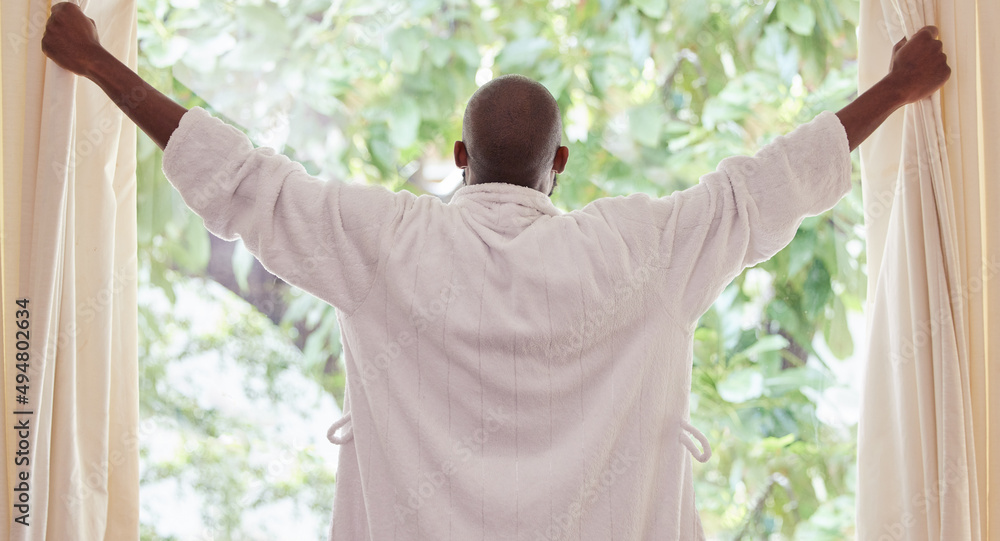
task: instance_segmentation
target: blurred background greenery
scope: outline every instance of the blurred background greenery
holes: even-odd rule
[[[838,110],[855,95],[857,0],[585,0],[573,1],[415,0],[139,0],[140,73],[185,106],[199,105],[245,130],[256,144],[278,148],[318,176],[448,197],[458,184],[450,149],[460,134],[465,101],[479,85],[500,74],[520,73],[545,83],[561,105],[570,160],[552,200],[568,211],[600,197],[642,192],[660,196],[690,186],[728,155],[747,154],[825,110]],[[335,310],[270,275],[241,245],[212,237],[161,174],[161,151],[140,134],[138,178],[141,406],[144,422],[142,486],[143,539],[322,539],[332,502],[336,448],[325,441],[325,427],[337,418],[345,387]],[[788,248],[737,278],[700,322],[696,335],[691,417],[713,443],[713,460],[695,466],[697,504],[712,539],[853,539],[857,370],[865,277],[860,185],[856,187],[834,210],[806,220]]]

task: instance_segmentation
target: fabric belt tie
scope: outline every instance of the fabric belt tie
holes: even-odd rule
[[[711,456],[711,446],[706,436],[696,428],[688,422],[682,420],[681,425],[683,432],[679,434],[679,440],[689,451],[692,455],[694,459],[702,463],[707,462]],[[351,419],[351,414],[347,413],[330,425],[327,434],[327,438],[331,443],[339,445],[345,444],[353,439],[353,425],[348,426],[343,436],[337,436],[336,433],[340,428],[348,424]],[[689,436],[693,436],[701,443],[703,450],[699,451]]]

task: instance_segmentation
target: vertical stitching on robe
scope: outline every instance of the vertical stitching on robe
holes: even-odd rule
[[[552,397],[551,374],[551,344],[553,328],[552,321],[551,306],[549,296],[548,278],[549,274],[546,265],[546,259],[543,257],[539,257],[543,267],[542,273],[546,303],[546,312],[548,319],[548,335],[549,343],[545,350],[546,364],[549,388],[548,396],[549,402],[549,450],[551,450],[552,442]],[[551,522],[553,516],[552,497],[552,487],[554,483],[545,483],[548,487],[549,501],[549,516]],[[541,245],[540,238],[536,235],[535,242],[540,256],[545,253]],[[550,453],[549,472],[551,477],[552,472],[551,451]]]
[[[514,340],[513,354],[514,386],[514,395],[515,407],[514,414],[515,418],[514,429],[515,465],[515,537],[519,538],[520,525],[519,514],[519,457],[518,430],[519,426],[518,419],[518,402],[517,379],[517,336],[515,333]]]
[[[608,272],[610,268],[607,257],[607,251],[601,243],[601,236],[596,236],[597,241],[600,246],[599,252],[604,268],[603,276],[611,276]],[[608,509],[609,521],[612,538],[614,538],[614,519],[612,490],[610,486],[608,488]],[[615,405],[614,396],[614,377],[615,373],[614,369],[616,364],[614,357],[611,361],[612,368],[611,383],[612,396],[611,403],[612,415],[614,418],[614,409]],[[613,301],[616,293],[616,289],[612,283],[610,295]],[[582,541],[582,527],[580,527],[578,533],[578,540]],[[614,344],[615,332],[609,333],[612,341],[612,345]],[[582,370],[581,365],[581,377],[580,388],[583,389]],[[577,265],[577,268],[587,268],[582,265]],[[581,412],[583,408],[582,403],[582,392],[581,395]],[[585,325],[584,331],[588,330]],[[615,318],[610,318],[612,322]],[[570,245],[565,243],[563,245]],[[582,279],[581,284],[582,287]],[[582,348],[581,353],[582,356]]]
[[[645,424],[645,413],[643,409],[645,402],[644,398],[645,384],[640,387],[638,410],[639,414],[638,416],[640,421],[638,429],[639,433],[639,450],[646,449],[645,445],[646,433],[643,428]],[[647,347],[648,349],[648,322],[647,318],[648,312],[643,311],[643,329],[642,333],[644,346],[643,351],[642,365],[641,369],[643,373],[643,383],[646,379],[645,372],[649,362]],[[654,512],[654,525],[657,524],[660,513]],[[644,518],[648,515],[649,510],[648,505],[643,514]],[[663,452],[658,449],[657,457]],[[654,486],[658,483],[655,479],[653,482]],[[662,425],[661,422],[660,430],[662,435]],[[681,483],[685,482],[682,475]],[[662,448],[662,443],[657,446]],[[657,474],[660,468],[656,468]],[[691,340],[694,339],[692,334]],[[685,343],[692,343],[690,341]],[[662,437],[660,439],[662,442]]]
[[[414,348],[413,362],[417,370],[417,447],[416,451],[417,457],[415,472],[415,486],[419,486],[422,452],[422,435],[421,424],[423,408],[420,395],[422,380],[422,373],[420,369],[420,329],[416,329]],[[409,322],[414,321],[414,314],[413,310],[419,286],[419,276],[423,257],[425,253],[423,249],[430,235],[422,235],[422,240],[414,268],[413,287],[411,291],[411,301],[409,313]],[[416,517],[416,530],[419,538],[421,529],[419,512]]]
[[[579,371],[579,407],[580,417],[579,421],[580,425],[584,425],[583,412],[583,393],[582,391],[584,378],[583,355],[586,339],[582,338],[580,342],[580,348],[577,354],[577,360]],[[577,282],[580,289],[582,309],[584,316],[584,323],[581,334],[585,337],[588,330],[586,315],[588,313],[586,303],[586,292],[584,289],[583,283],[578,270],[577,275]],[[584,472],[583,482],[586,483],[587,460],[586,447],[586,442],[583,430],[579,430],[580,438],[580,461],[581,471]],[[578,536],[582,536],[582,527],[577,526]],[[564,246],[571,246],[573,244],[563,243]],[[580,264],[574,266],[580,270]]]
[[[451,411],[452,405],[450,389],[450,375],[452,362],[451,361],[450,352],[447,346],[447,321],[448,309],[451,303],[447,303],[443,319],[442,340],[442,347],[445,353],[446,371],[446,392],[448,408],[448,435],[450,440],[452,436],[452,422]],[[453,221],[450,237],[451,241],[451,249],[449,253],[456,254],[456,234],[457,226]],[[455,259],[451,259],[451,272],[449,278],[449,288],[454,283],[456,268]],[[448,489],[449,509],[453,509],[452,498],[453,498],[451,477],[449,475],[448,480]],[[448,539],[451,540],[452,536],[453,516],[449,513]]]
[[[480,310],[477,335],[477,352],[478,364],[479,388],[481,396],[481,429],[485,434],[484,407],[485,393],[482,381],[482,332],[483,310],[484,305],[483,296],[486,286],[486,274],[488,266],[488,261],[484,257],[483,266],[481,291],[479,296]],[[484,446],[480,445],[479,450],[480,457],[481,517],[480,523],[482,528],[482,539],[485,541],[485,473]]]
[[[392,445],[390,426],[391,426],[392,406],[391,400],[386,400],[385,433],[386,449],[390,449]],[[388,313],[389,295],[387,290],[384,297],[383,320],[383,327],[386,331],[385,340],[388,341],[389,334],[388,317]],[[390,379],[386,373],[385,382],[385,397],[391,396]],[[395,520],[393,526],[393,540],[398,537],[399,520]],[[399,492],[398,487],[393,484],[393,499],[395,504]],[[391,253],[386,262],[386,276],[388,276],[388,268],[391,263]]]
[[[401,214],[406,211],[408,206],[412,206],[413,200],[403,202],[401,206],[397,204],[396,211],[392,218],[380,223],[379,228],[378,240],[379,248],[375,270],[373,272],[373,277],[364,295],[355,307],[350,312],[344,311],[345,319],[349,319],[361,310],[374,290],[380,276],[384,278],[388,275],[385,271],[392,254],[392,247],[395,243],[394,241],[399,232],[402,218]],[[392,235],[388,235],[385,229],[386,225],[398,219],[401,221],[396,228],[391,231]],[[408,192],[404,190],[400,192],[391,192],[394,198],[400,198],[407,197]],[[338,194],[337,201],[338,208],[337,214],[343,229],[343,219],[340,213],[340,202]],[[383,247],[389,242],[389,248]],[[338,188],[347,183],[338,181],[342,183]],[[383,249],[387,253],[382,256]],[[383,271],[380,275],[379,269]]]
[[[611,415],[614,419],[615,409],[615,368],[618,359],[614,354],[615,349],[614,344],[618,333],[610,331],[611,346]],[[608,522],[611,526],[611,537],[613,540],[615,535],[614,492],[614,483],[608,486]],[[601,254],[601,260],[604,264],[604,276],[610,276],[609,270],[608,259],[605,255],[607,252],[602,244],[597,252]],[[596,243],[601,244],[601,238],[598,234]],[[610,321],[615,321],[615,318],[610,318]]]

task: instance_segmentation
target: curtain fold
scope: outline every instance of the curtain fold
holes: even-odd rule
[[[883,77],[888,70],[893,43],[930,23],[938,26],[953,75],[937,95],[896,112],[860,149],[868,250],[869,288],[867,362],[864,376],[858,442],[857,531],[859,540],[1000,540],[998,497],[989,498],[989,486],[1000,486],[996,470],[987,468],[998,452],[997,430],[990,431],[990,414],[998,418],[997,400],[989,398],[989,384],[998,380],[1000,350],[1000,229],[1000,190],[996,186],[1000,145],[1000,110],[991,100],[1000,93],[996,24],[1000,22],[998,3],[969,0],[862,0],[859,33],[859,87],[863,91]]]
[[[117,540],[138,538],[138,401],[136,280],[135,127],[96,86],[65,71],[44,57],[39,46],[50,8],[48,0],[4,0],[0,21],[4,38],[0,44],[0,98],[2,102],[2,212],[0,242],[3,379],[0,391],[3,407],[4,490],[0,490],[0,508],[10,540]],[[135,0],[93,0],[82,7],[96,22],[103,46],[134,69],[137,63],[136,13]]]

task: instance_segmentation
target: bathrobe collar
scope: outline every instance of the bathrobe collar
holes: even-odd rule
[[[462,207],[477,206],[492,209],[502,208],[509,212],[526,217],[533,215],[536,217],[541,214],[556,216],[564,213],[552,204],[550,197],[535,189],[513,184],[492,182],[460,187],[452,196],[450,204]]]

